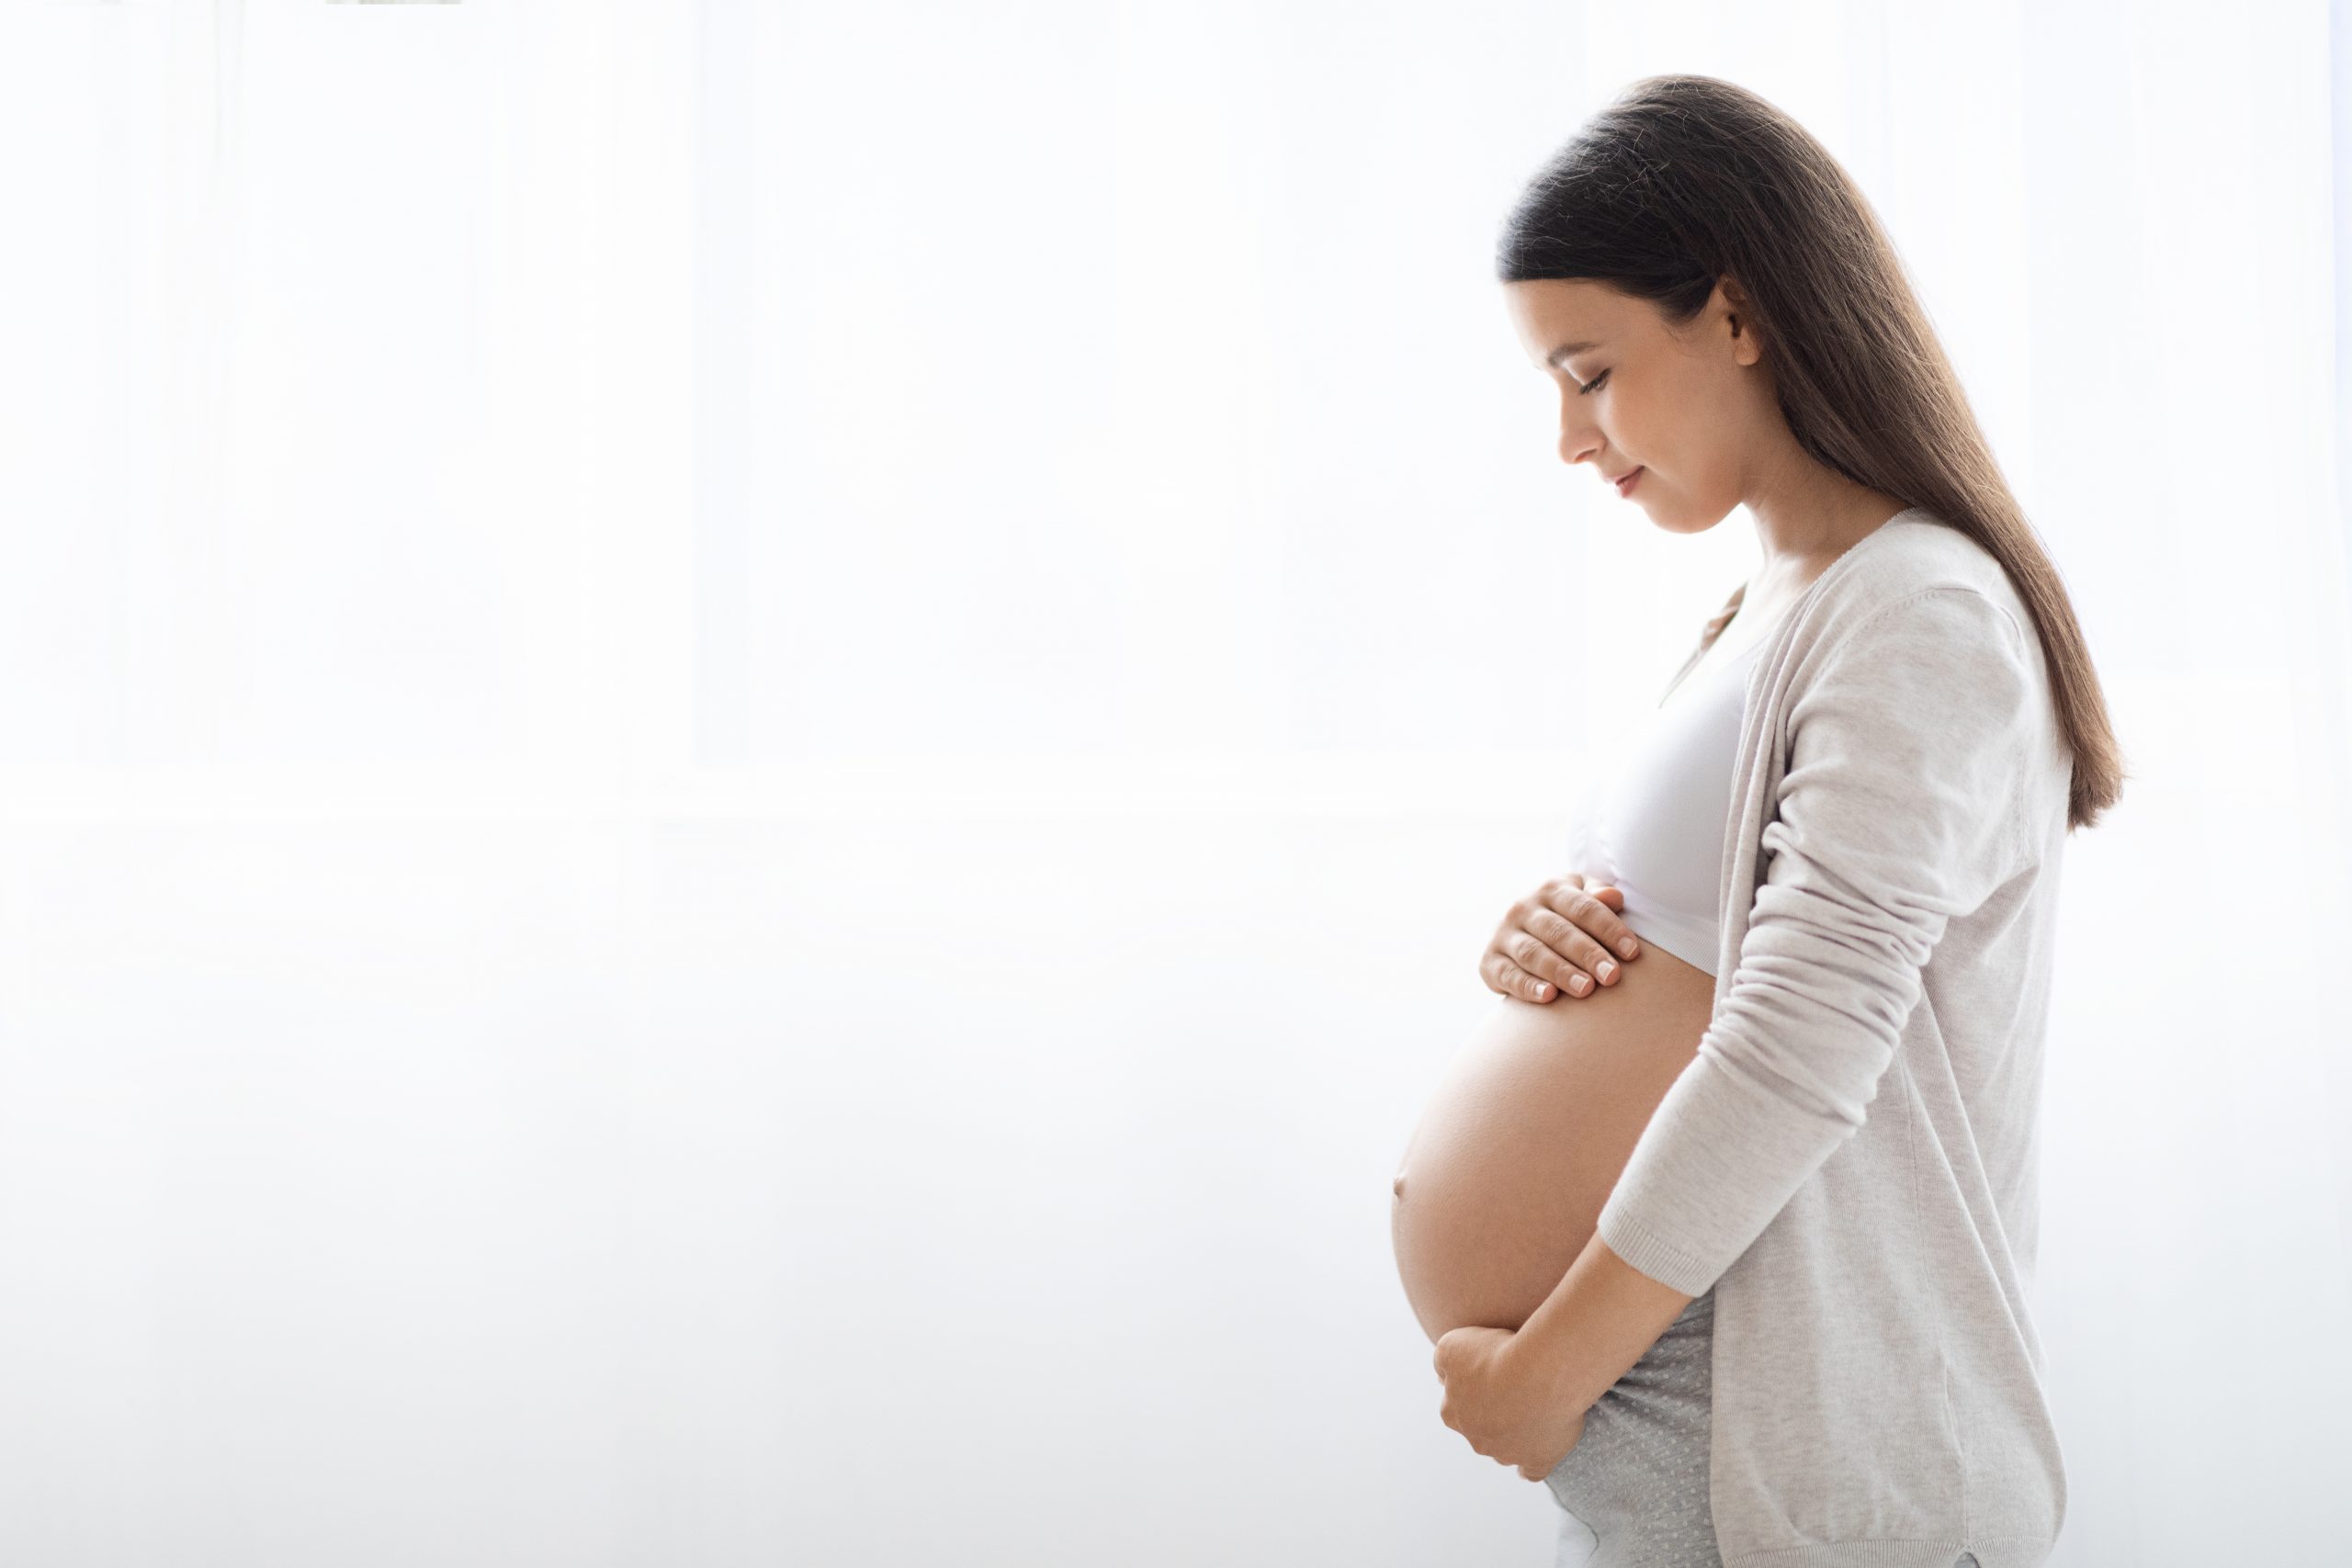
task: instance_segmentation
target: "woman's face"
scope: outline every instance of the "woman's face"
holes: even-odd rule
[[[1589,461],[1605,482],[1641,469],[1630,497],[1660,528],[1697,533],[1713,526],[1744,500],[1774,423],[1782,426],[1755,332],[1742,312],[1736,283],[1720,283],[1701,313],[1688,327],[1670,331],[1655,306],[1591,279],[1546,279],[1504,284],[1510,312],[1531,362],[1556,383],[1560,400],[1559,457],[1569,464]]]

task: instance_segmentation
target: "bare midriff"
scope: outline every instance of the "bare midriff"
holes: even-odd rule
[[[1589,996],[1536,1004],[1501,996],[1451,1063],[1406,1148],[1393,1186],[1392,1229],[1396,1258],[1408,1300],[1431,1341],[1455,1327],[1475,1325],[1516,1330],[1552,1292],[1596,1230],[1599,1214],[1660,1100],[1694,1055],[1713,1012],[1713,976],[1646,942],[1638,957]]]

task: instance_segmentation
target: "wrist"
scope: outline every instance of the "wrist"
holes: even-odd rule
[[[1569,1347],[1553,1326],[1561,1320],[1556,1314],[1531,1318],[1514,1336],[1510,1347],[1513,1379],[1540,1397],[1547,1407],[1557,1408],[1573,1405],[1579,1410],[1589,1408],[1597,1396],[1583,1384]]]

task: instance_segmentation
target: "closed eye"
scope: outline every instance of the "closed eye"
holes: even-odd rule
[[[1604,370],[1590,382],[1580,384],[1579,393],[1588,395],[1606,382],[1610,374],[1609,370]]]

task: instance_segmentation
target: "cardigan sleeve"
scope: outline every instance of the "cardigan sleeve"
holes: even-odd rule
[[[2037,719],[2048,706],[2015,619],[1974,588],[1941,586],[1917,591],[1878,611],[1833,644],[1818,672],[1794,682],[1788,718],[1788,763],[1760,835],[1762,871],[1733,976],[1690,1063],[1669,1089],[1641,1136],[1597,1223],[1601,1240],[1637,1270],[1688,1295],[1702,1295],[1751,1244],[1815,1170],[1860,1128],[1922,988],[1922,973],[1950,919],[1975,909],[2018,868],[2025,852],[2015,804]]]

